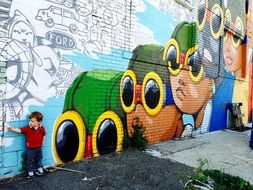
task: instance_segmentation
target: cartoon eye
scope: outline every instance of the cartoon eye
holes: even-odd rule
[[[123,108],[126,113],[128,113],[132,112],[135,106],[134,102],[135,90],[136,83],[137,81],[136,76],[134,72],[130,70],[127,70],[123,75],[121,79],[120,89],[121,103]]]
[[[181,70],[182,66],[183,65],[177,62],[179,62],[178,59],[178,55],[176,47],[173,45],[171,45],[168,50],[167,55],[168,67],[169,70],[172,75],[178,75]]]
[[[142,87],[142,95],[143,105],[146,111],[149,115],[153,116],[157,115],[160,111],[164,102],[164,90],[162,81],[158,74],[154,73],[155,72],[149,72],[144,78],[143,84]]]
[[[226,41],[228,36],[229,28],[230,30],[232,20],[231,13],[229,9],[227,9],[225,13],[225,24],[224,33],[223,38],[224,36],[224,41]]]
[[[60,158],[65,162],[72,161],[75,157],[77,153],[78,147],[78,142],[79,140],[77,128],[74,122],[72,121],[64,121],[59,127],[56,134],[56,147]]]
[[[190,77],[191,77],[192,81],[197,83],[198,82],[202,79],[204,71],[204,69],[201,63],[200,55],[199,55],[198,51],[193,54],[189,56],[188,61]]]
[[[231,14],[229,9],[227,9],[225,15],[225,27],[228,31],[231,26]]]
[[[242,20],[238,17],[236,21],[235,31],[238,36],[243,36],[243,31]]]
[[[223,13],[221,7],[217,4],[215,4],[212,9],[211,26],[211,32],[214,38],[214,39],[218,39],[220,36],[223,30]]]
[[[123,132],[123,125],[121,119],[115,112],[111,111],[106,111],[100,115],[96,121],[92,135],[92,136],[96,138],[92,138],[92,147],[94,156],[97,156],[113,152],[117,150],[122,150],[123,138],[124,137]]]
[[[83,158],[86,136],[85,131],[85,126],[81,117],[77,112],[73,111],[67,111],[58,117],[53,129],[53,149],[54,155],[58,164],[64,163],[75,160],[79,160]]]
[[[240,17],[237,17],[236,21],[235,30],[233,37],[233,44],[235,48],[239,47],[239,46],[241,43],[241,38],[245,37],[244,36],[243,30],[243,26],[242,21]]]
[[[208,3],[206,0],[200,0],[198,5],[197,16],[197,23],[199,27],[199,30],[202,30],[204,27],[206,19],[206,15]]]
[[[116,150],[117,144],[117,130],[115,122],[110,118],[107,118],[100,123],[97,135],[97,149],[100,155],[107,154]]]
[[[236,35],[233,35],[233,44],[235,48],[238,48],[241,42],[240,38]]]
[[[149,80],[146,84],[145,89],[145,93],[144,91],[145,97],[144,95],[146,102],[147,106],[152,109],[156,108],[157,104],[158,105],[160,97],[160,90],[158,85],[156,81],[154,80]]]
[[[134,92],[134,89],[133,80],[128,76],[124,78],[122,85],[122,96],[124,104],[128,107],[132,104]]]

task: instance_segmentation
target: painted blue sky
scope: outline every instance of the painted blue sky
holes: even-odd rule
[[[175,22],[174,22],[172,17],[167,13],[160,12],[160,11],[146,0],[143,0],[144,4],[145,4],[146,8],[145,12],[136,12],[136,14],[138,21],[136,22],[140,22],[143,25],[147,27],[152,31],[154,35],[154,39],[160,43],[161,45],[165,45],[170,37],[173,31],[174,27],[173,28],[170,26],[175,26]]]
[[[96,53],[96,54],[98,58],[96,59],[88,56],[81,52],[73,52],[73,54],[69,55],[66,54],[62,57],[69,61],[78,65],[86,71],[90,71],[96,69],[113,69],[117,70],[124,71],[127,69],[129,60],[127,58],[131,58],[131,53],[129,52],[130,55],[127,55],[128,52],[125,52],[125,50],[117,49],[111,49],[111,53],[109,54]]]

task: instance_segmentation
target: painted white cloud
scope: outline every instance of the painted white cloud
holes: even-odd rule
[[[154,32],[147,27],[143,25],[136,19],[135,28],[134,30],[133,45],[135,47],[141,44],[146,44],[153,43],[157,44],[158,43],[155,39],[153,33]],[[136,8],[135,11],[138,12],[144,12],[146,10],[145,3],[144,5],[143,0],[136,0],[135,3]]]
[[[141,44],[158,44],[160,43],[156,41],[154,37],[153,32],[147,27],[139,23],[136,23],[135,29],[134,33],[135,31],[133,42],[134,47],[135,47]]]

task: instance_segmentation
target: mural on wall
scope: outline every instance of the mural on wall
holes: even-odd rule
[[[0,38],[0,61],[5,62],[7,81],[0,85],[1,92],[6,92],[5,106],[8,124],[20,127],[27,122],[26,116],[31,111],[41,111],[45,117],[44,123],[47,133],[46,143],[43,149],[44,153],[43,165],[59,164],[92,156],[97,156],[121,150],[133,130],[131,126],[134,118],[139,117],[146,129],[145,134],[150,144],[181,137],[185,137],[225,128],[226,124],[226,104],[235,101],[243,101],[237,91],[236,83],[247,80],[247,67],[243,65],[244,41],[245,31],[244,4],[240,0],[220,1],[199,0],[194,14],[192,8],[185,8],[173,1],[139,0],[135,2],[128,0],[121,1],[95,0],[78,1],[72,0],[44,0],[28,10],[27,5],[32,5],[32,0],[27,0],[22,3],[7,0],[0,4],[5,10],[0,19],[0,32],[4,34]],[[13,175],[21,166],[24,140],[23,136],[15,136],[9,132],[5,134],[0,146],[5,149],[0,152],[1,160],[0,175]],[[236,60],[232,60],[236,53],[241,56]],[[242,63],[237,67],[232,67],[233,63]],[[248,94],[243,86],[243,95]],[[181,11],[185,13],[179,17]]]
[[[213,98],[213,105],[212,116],[209,131],[214,131],[222,128],[226,128],[227,124],[227,112],[228,104],[233,103],[238,103],[243,101],[243,105],[242,112],[244,113],[244,123],[248,123],[245,120],[247,117],[247,104],[245,103],[247,94],[245,91],[245,84],[247,87],[247,81],[241,81],[246,79],[246,73],[245,54],[246,50],[243,44],[245,40],[245,25],[244,4],[238,6],[239,1],[233,0],[235,1],[224,1],[224,4],[222,5],[223,25],[222,30],[223,36],[221,46],[221,50],[219,51],[219,55],[220,62],[224,62],[225,67],[222,75],[217,75],[223,78],[220,86],[217,89],[215,94]],[[238,88],[236,83],[242,83]]]
[[[63,114],[58,117],[53,130],[53,137],[55,140],[53,145],[54,149],[54,154],[58,163],[62,163],[74,160],[79,160],[84,157],[84,151],[87,157],[92,155],[96,156],[112,152],[122,150],[123,141],[124,135],[123,126],[126,127],[125,122],[125,115],[120,105],[119,92],[119,84],[122,73],[121,71],[109,70],[94,70],[89,72],[85,72],[79,75],[67,91],[64,107]],[[86,153],[90,150],[91,155]]]
[[[241,110],[243,114],[242,121],[243,119],[243,123],[247,123],[248,109],[248,67],[246,63],[246,52],[247,54],[246,45],[246,41],[245,34],[246,32],[245,7],[241,6],[236,6],[238,2],[236,1],[228,1],[225,5],[225,16],[224,39],[224,61],[226,68],[227,72],[231,73],[236,80],[234,82],[233,94],[233,98],[232,102],[237,103],[242,103]]]
[[[137,46],[134,50],[126,71],[122,75],[120,83],[120,94],[115,94],[118,103],[119,97],[123,111],[127,114],[125,119],[122,115],[122,110],[115,113],[120,120],[111,124],[122,131],[122,123],[125,132],[127,127],[127,135],[130,136],[133,129],[130,127],[135,117],[139,117],[146,129],[145,134],[150,144],[155,143],[165,140],[201,133],[208,132],[213,112],[218,110],[212,109],[212,102],[215,94],[224,84],[223,78],[226,76],[225,71],[225,66],[223,62],[223,43],[224,18],[222,5],[215,1],[210,2],[206,1],[200,1],[198,9],[197,23],[182,22],[177,25],[172,33],[171,38],[165,46],[151,44]],[[86,122],[88,126],[88,133],[92,132],[92,141],[87,143],[86,147],[91,147],[95,156],[105,153],[101,150],[98,150],[98,145],[101,141],[109,147],[114,147],[111,151],[104,146],[102,147],[110,152],[116,150],[116,141],[109,138],[102,140],[98,134],[89,129],[90,125],[97,128],[97,121],[89,122],[92,106],[87,107],[84,105],[92,105],[97,108],[96,103],[88,97],[89,102],[82,100],[78,103],[76,102],[81,94],[93,94],[78,92],[72,89],[83,87],[98,86],[93,84],[86,79],[88,75],[92,76],[92,80],[97,79],[93,73],[84,73],[84,77],[79,76],[69,91],[64,107],[65,113],[58,120],[60,121],[54,126],[55,130],[62,128],[65,130],[72,128],[75,122],[73,114],[81,120],[81,131],[85,127]],[[65,157],[59,158],[62,150],[68,147],[67,143],[64,145],[59,141],[56,147],[62,147],[55,150],[59,163],[64,162]],[[110,120],[114,117],[115,112],[107,107],[99,113],[100,116],[95,117],[98,122],[105,111],[109,109],[110,114],[105,114],[108,118],[103,117],[104,121]],[[105,126],[101,123],[98,128],[103,137],[115,130],[105,130]],[[76,159],[79,152],[77,148],[75,153],[71,160]],[[59,134],[55,133],[55,139],[62,135],[63,129]],[[113,132],[114,139],[120,135],[115,132]],[[66,139],[71,138],[69,134],[65,134]],[[228,100],[219,98],[219,102]],[[99,71],[99,73],[106,73],[109,71]],[[103,104],[109,101],[103,99]],[[152,12],[150,7],[146,10]],[[213,125],[219,124],[213,121]],[[207,18],[208,15],[213,19]],[[107,98],[111,99],[110,94]],[[115,74],[114,78],[119,76]],[[79,148],[84,145],[79,145]]]
[[[127,67],[126,60],[122,57],[123,51],[126,57],[131,46],[129,34],[131,33],[130,22],[130,0],[119,1],[96,0],[82,1],[49,0],[40,1],[39,6],[34,4],[32,0],[27,0],[21,3],[15,0],[7,0],[0,3],[0,9],[1,13],[0,20],[0,61],[6,63],[5,73],[7,77],[6,83],[0,85],[1,93],[5,93],[4,102],[4,108],[6,115],[6,123],[15,127],[21,127],[27,123],[27,114],[32,111],[41,111],[45,117],[44,124],[48,135],[43,150],[46,153],[43,160],[45,165],[51,165],[55,162],[51,143],[54,123],[61,113],[67,89],[79,73],[88,70],[105,67],[104,63],[113,60],[111,65],[120,66],[115,64],[120,62],[122,67]],[[0,153],[1,160],[0,175],[10,175],[18,172],[21,167],[24,138],[5,131],[0,143],[1,149],[4,148]]]
[[[66,95],[63,114],[59,116],[54,126],[53,138],[55,139],[54,154],[58,163],[80,159],[85,152],[86,157],[88,149],[91,149],[91,154],[95,156],[102,154],[120,150],[122,149],[122,142],[131,134],[131,130],[130,126],[133,118],[137,115],[131,112],[135,109],[139,116],[145,118],[146,133],[148,140],[152,143],[170,139],[176,136],[178,137],[182,134],[183,126],[181,116],[178,112],[173,100],[169,80],[169,74],[167,64],[163,59],[163,54],[164,48],[159,45],[145,45],[136,47],[129,63],[127,71],[118,73],[112,70],[95,70],[79,75],[68,90]],[[74,139],[79,139],[79,142],[74,143],[76,147],[71,156],[66,154],[71,147],[69,143],[74,141]],[[147,12],[152,13],[157,13],[153,6],[144,1],[147,6]],[[105,96],[98,95],[103,85]],[[106,75],[109,75],[114,81],[107,82]],[[83,138],[82,131],[88,132]],[[162,128],[161,130],[157,130],[157,125]],[[161,118],[167,118],[161,123]],[[163,96],[166,90],[166,98]],[[164,90],[165,83],[167,85]],[[155,37],[159,35],[154,34]],[[79,98],[85,96],[86,98]]]
[[[9,1],[8,7],[9,11],[1,20],[9,20],[4,24],[2,29],[6,29],[7,37],[1,39],[1,60],[8,60],[7,71],[7,76],[11,72],[11,76],[7,83],[7,90],[12,93],[7,94],[7,108],[10,115],[9,121],[14,121],[22,118],[22,114],[27,114],[28,110],[24,110],[24,105],[28,106],[32,104],[37,105],[43,105],[48,98],[64,94],[67,88],[81,69],[64,59],[64,54],[70,50],[77,50],[89,56],[95,56],[95,52],[109,53],[111,47],[123,44],[117,39],[119,35],[125,35],[122,31],[126,17],[126,0],[119,3],[112,3],[108,1],[89,1],[87,2],[73,1],[54,0],[41,3],[43,8],[38,9],[36,15],[26,15],[21,6],[14,1]],[[31,91],[37,91],[38,86],[41,92],[45,90],[49,92],[46,96],[42,93],[43,97],[39,97],[38,93],[35,94]],[[35,29],[33,22],[44,28],[38,31],[38,25]],[[44,76],[44,80],[33,76],[35,74],[40,76]],[[5,2],[3,2],[1,7],[6,7]],[[112,42],[116,39],[116,43]],[[67,71],[67,68],[72,70]]]

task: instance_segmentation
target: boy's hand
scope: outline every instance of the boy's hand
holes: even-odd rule
[[[5,129],[9,131],[12,131],[17,133],[21,133],[21,130],[18,128],[13,128],[9,126],[5,126]]]
[[[13,129],[9,126],[5,126],[5,128],[7,131],[11,131]]]

